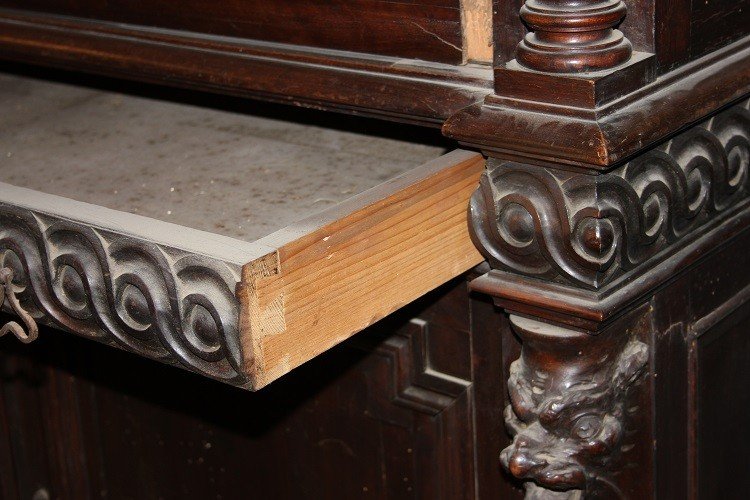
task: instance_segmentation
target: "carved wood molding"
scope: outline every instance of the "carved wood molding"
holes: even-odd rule
[[[470,212],[472,235],[475,242],[494,268],[596,290],[625,273],[648,267],[661,253],[675,249],[699,237],[703,232],[731,214],[733,209],[746,203],[750,192],[750,100],[745,100],[688,130],[620,167],[601,175],[590,175],[491,159],[471,202]]]
[[[628,65],[598,80],[576,74],[552,74],[518,70],[504,66],[496,67],[496,94],[451,116],[443,126],[443,134],[464,144],[482,150],[486,155],[543,165],[553,161],[568,168],[591,173],[606,171],[647,148],[659,144],[677,131],[704,119],[718,109],[750,94],[750,35],[655,78],[654,67],[638,67],[654,63],[654,57],[639,60],[635,52]],[[554,92],[554,88],[568,88],[569,85],[581,91]],[[554,93],[554,104],[548,101]]]
[[[234,294],[236,284],[239,280],[239,267],[168,247],[22,208],[0,203],[0,266],[13,270],[15,292],[26,310],[37,320],[165,363],[175,365],[235,385],[247,384],[239,343],[238,323],[239,306]]]
[[[648,368],[648,346],[627,332],[619,331],[593,335],[511,315],[513,328],[522,340],[521,357],[511,364],[508,386],[511,401],[505,412],[505,420],[514,442],[501,452],[501,463],[515,477],[526,482],[526,499],[582,498],[584,492],[598,491],[604,498],[618,498],[623,497],[612,477],[622,455],[634,448],[627,433],[628,420],[633,411],[628,393]]]

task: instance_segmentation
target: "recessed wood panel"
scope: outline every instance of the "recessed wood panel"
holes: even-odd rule
[[[745,306],[697,339],[697,437],[698,497],[702,499],[717,498],[743,498],[750,489],[750,477],[747,473],[750,460],[750,399],[748,365],[750,361],[750,307]]]
[[[665,0],[652,3],[656,20],[654,24],[655,42],[654,47],[659,63],[659,71],[663,73],[687,62],[698,58],[738,40],[747,35],[750,24],[750,9],[746,1],[722,0]],[[623,24],[623,29],[629,36],[633,36],[633,30],[642,31],[634,21],[630,14]],[[637,9],[650,9],[649,2],[638,4]],[[637,38],[632,40],[638,50],[649,50],[639,47]],[[628,8],[630,13],[631,7],[629,3]]]
[[[690,20],[690,57],[694,59],[711,51],[726,45],[740,38],[750,30],[750,4],[744,1],[730,0],[692,0]]]
[[[329,1],[287,0],[270,2],[263,0],[183,0],[179,1],[113,0],[108,1],[92,0],[1,0],[0,7],[31,10],[108,21],[218,35],[412,58],[451,63],[461,63],[463,56],[459,0],[405,0],[397,2],[382,0],[333,0]]]

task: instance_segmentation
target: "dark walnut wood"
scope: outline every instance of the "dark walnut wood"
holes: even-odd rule
[[[396,3],[385,0],[329,0],[325,2],[311,2],[307,0],[285,0],[281,2],[269,2],[262,0],[223,0],[219,2],[203,0],[184,0],[180,2],[165,2],[110,0],[106,2],[95,0],[72,1],[42,0],[0,0],[0,7],[25,10],[125,24],[187,32],[353,51],[449,63],[460,63],[462,59],[461,13],[459,0],[403,1]]]
[[[600,175],[588,175],[491,159],[471,203],[473,238],[493,267],[563,283],[571,283],[592,288],[599,288],[662,253],[681,246],[698,237],[709,227],[729,217],[737,208],[746,204],[750,189],[750,174],[748,164],[750,156],[750,101],[746,100],[707,120],[618,168]]]
[[[571,171],[559,164],[533,165],[492,158],[469,209],[474,239],[494,269],[471,282],[471,289],[491,295],[496,304],[507,311],[521,343],[520,357],[508,367],[508,408],[504,417],[514,441],[503,450],[500,460],[512,476],[524,482],[526,499],[584,498],[642,498],[657,493],[669,499],[675,490],[690,496],[708,494],[706,484],[730,479],[733,461],[744,456],[743,449],[730,454],[732,459],[719,459],[714,437],[725,443],[732,439],[714,428],[724,417],[702,407],[714,393],[707,388],[715,376],[733,388],[746,376],[737,361],[748,352],[726,317],[744,323],[750,276],[744,266],[750,237],[750,178],[750,101],[745,100],[721,111],[655,147],[641,152],[617,167],[596,174]],[[750,412],[746,398],[733,398],[726,393],[722,401],[740,416]],[[725,334],[725,350],[732,342],[742,355],[711,349],[709,330],[718,338]],[[727,464],[724,472],[708,466],[707,456]],[[677,462],[671,464],[665,446],[673,446]],[[732,483],[725,491],[735,494],[738,490]],[[680,420],[679,425],[668,425],[669,418]],[[743,269],[734,276],[730,269],[739,266]]]
[[[730,1],[724,0],[709,2],[699,0],[655,2],[654,9],[655,18],[664,20],[656,24],[655,39],[660,66],[666,70],[685,62],[700,57],[747,35],[750,24],[750,12],[745,1]]]
[[[689,32],[690,7],[674,2],[628,2],[624,19],[622,2],[545,2],[527,2],[522,11],[532,30],[520,43],[514,59],[505,46],[497,49],[494,70],[494,93],[448,118],[443,127],[443,133],[492,156],[537,164],[552,163],[590,170],[608,170],[647,147],[662,141],[680,129],[688,126],[749,92],[748,33],[739,34],[733,29],[723,38],[717,29],[711,50],[692,50]],[[506,4],[496,15],[495,21],[508,30],[496,34],[496,41],[505,44],[511,33],[518,33],[518,28],[506,21],[511,4]],[[707,8],[715,15],[730,15],[736,6],[716,3]],[[636,42],[630,44],[614,27],[621,20],[619,28]],[[590,47],[605,39],[612,43],[600,49]],[[739,8],[738,18],[747,17],[748,8]]]
[[[0,42],[0,58],[96,73],[123,78],[210,91],[357,114],[365,114],[438,126],[451,114],[482,98],[492,89],[492,68],[477,65],[463,66],[378,54],[355,52],[343,46],[339,50],[224,36],[181,30],[156,29],[151,26],[117,23],[0,8],[0,27],[4,35]],[[406,47],[421,37],[415,37],[399,44]],[[420,31],[413,24],[410,29]]]
[[[634,458],[622,458],[636,445],[634,429],[630,428],[633,412],[641,410],[628,396],[630,390],[642,377],[649,359],[648,347],[631,333],[612,329],[595,336],[520,317],[511,316],[512,323],[523,344],[520,358],[511,364],[509,381],[510,405],[506,408],[505,420],[514,439],[512,444],[503,450],[500,460],[513,476],[525,481],[526,498],[579,498],[584,491],[613,498],[622,497],[622,492],[610,476],[616,463],[626,463]],[[641,328],[640,334],[648,333],[647,329]]]
[[[566,73],[571,72],[596,71],[609,69],[628,61],[632,52],[632,45],[619,30],[613,29],[625,17],[626,9],[625,3],[620,0],[588,0],[577,2],[571,2],[563,0],[527,0],[520,12],[520,17],[533,31],[520,42],[516,51],[516,59],[522,66],[541,71]]]
[[[103,491],[125,497],[246,496],[248,491],[269,497],[384,498],[741,498],[747,495],[747,425],[747,329],[750,322],[750,121],[750,43],[747,1],[656,0],[492,1],[494,57],[491,65],[466,64],[463,2],[443,0],[398,3],[363,0],[330,3],[190,0],[177,7],[157,2],[69,2],[0,0],[1,58],[439,126],[445,135],[482,152],[491,159],[469,211],[474,240],[489,261],[471,282],[471,306],[459,282],[386,319],[255,396],[224,387],[112,353],[101,359],[93,346],[69,353],[59,344],[33,346],[32,360],[17,350],[7,356],[0,398],[0,466],[0,492],[7,497],[29,497],[44,486],[54,495],[84,498]],[[52,253],[30,242],[5,255],[10,267],[24,278],[21,250],[40,263],[24,306],[59,323],[106,321],[123,311],[136,320],[151,313],[139,296],[124,294],[105,269],[130,265],[106,250],[70,252],[91,235],[62,237]],[[49,279],[58,250],[75,266],[101,266],[92,279],[110,294],[106,309],[80,312],[73,307],[85,288],[73,278]],[[231,355],[173,349],[158,353],[210,376],[235,374]],[[16,213],[5,226],[25,225],[28,234],[56,227],[59,222]],[[181,349],[194,337],[190,322],[181,329],[156,332]],[[128,329],[126,339],[148,355],[149,340]],[[44,293],[64,299],[45,310]],[[200,315],[200,331],[215,323]],[[140,377],[121,377],[135,366]]]
[[[7,0],[0,2],[1,57],[154,82],[433,125],[447,123],[445,134],[493,153],[562,160],[585,165],[610,165],[687,125],[727,103],[732,96],[703,96],[688,103],[656,108],[649,98],[661,103],[664,84],[654,80],[682,67],[689,76],[702,68],[684,66],[743,41],[749,9],[740,2],[657,2],[653,0],[565,3],[557,0],[531,1],[523,9],[523,16],[535,30],[529,36],[521,15],[521,2],[461,2],[450,0],[393,3],[371,0],[316,5],[290,0],[271,8],[264,1],[208,3],[198,0],[177,7],[151,2],[22,2]],[[473,60],[467,52],[472,13],[493,19],[494,65],[462,64]],[[736,62],[725,80],[743,87],[747,63]],[[644,124],[652,128],[665,123],[664,130],[635,137],[620,136]],[[707,79],[722,86],[724,67]],[[711,30],[712,19],[722,19],[726,29]],[[620,108],[628,108],[632,123],[623,123]],[[646,121],[633,108],[660,116]],[[546,137],[556,135],[553,148]],[[726,63],[730,53],[718,57]]]
[[[13,282],[14,274],[12,270],[8,267],[2,267],[0,270],[0,305],[7,301],[12,312],[20,317],[24,326],[15,321],[9,321],[0,328],[0,337],[12,333],[19,340],[23,343],[32,343],[38,336],[38,326],[33,318],[21,305],[15,294],[15,286]]]
[[[13,286],[23,309],[38,321],[134,352],[140,355],[185,368],[219,380],[241,386],[247,384],[239,342],[239,305],[235,299],[234,288],[239,280],[240,265],[222,264],[163,245],[151,243],[50,215],[0,203],[0,268],[10,268],[14,277]]]
[[[473,376],[469,306],[465,280],[458,279],[302,367],[295,377],[286,377],[260,392],[250,393],[46,328],[36,343],[22,347],[13,339],[0,339],[0,495],[3,499],[30,498],[42,488],[53,498],[155,498],[174,500],[190,498],[290,498],[476,499],[472,389]],[[497,365],[481,364],[479,370],[494,370]]]
[[[554,75],[506,69],[509,74],[495,82],[514,86],[508,97],[499,92],[451,116],[443,126],[443,133],[463,143],[475,146],[490,156],[543,165],[565,165],[566,169],[590,171],[606,171],[646,148],[661,142],[670,135],[703,119],[723,106],[741,99],[750,92],[750,38],[746,38],[652,80],[638,65],[650,63],[648,59],[637,61],[633,57],[633,64],[595,80],[586,75],[564,76],[565,82]],[[606,88],[600,94],[594,87],[603,82]],[[544,84],[541,79],[557,79]]]
[[[737,386],[747,381],[747,364],[750,357],[750,337],[747,333],[749,324],[750,308],[748,304],[750,290],[746,287],[695,324],[689,336],[692,368],[696,374],[692,379],[691,406],[697,417],[691,428],[695,449],[692,459],[697,478],[695,486],[700,498],[741,498],[750,488],[750,479],[743,468],[750,458],[750,450],[745,444],[750,442],[750,431],[745,423],[750,421],[750,392],[739,390]],[[731,400],[731,409],[725,405]]]

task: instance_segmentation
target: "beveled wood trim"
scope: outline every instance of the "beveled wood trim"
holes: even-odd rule
[[[482,104],[475,104],[449,118],[443,126],[443,134],[464,144],[479,148],[491,156],[541,165],[555,164],[561,168],[594,172],[612,169],[640,151],[701,120],[710,114],[750,93],[750,36],[734,43],[661,76],[651,83],[622,97],[591,110],[489,95]]]
[[[750,284],[742,289],[726,301],[717,307],[710,313],[694,321],[689,328],[689,335],[691,339],[699,337],[707,332],[726,318],[730,317],[732,314],[750,301]]]
[[[750,205],[746,202],[736,208],[733,214],[689,244],[666,256],[655,259],[635,273],[627,274],[597,291],[580,289],[555,283],[551,283],[506,272],[493,270],[469,283],[471,290],[492,296],[498,305],[521,314],[544,318],[554,322],[592,331],[601,329],[620,316],[640,300],[671,283],[679,274],[720,248],[716,242],[725,242],[746,231],[750,224]]]
[[[369,338],[365,336],[355,338],[350,345],[368,352],[372,352],[387,359],[391,368],[388,380],[390,397],[388,402],[435,418],[457,401],[472,385],[471,381],[435,369],[430,363],[427,347],[430,342],[430,322],[414,317],[405,328],[386,340]],[[384,411],[377,400],[373,400],[371,406],[373,416],[387,419],[388,411]]]
[[[0,58],[80,70],[118,77],[186,87],[286,103],[346,111],[435,126],[458,110],[484,97],[492,88],[492,69],[481,65],[458,66],[391,57],[208,35],[5,9],[0,9]]]
[[[474,241],[494,268],[591,289],[599,289],[620,276],[638,268],[660,253],[677,248],[696,237],[750,197],[750,171],[747,162],[750,151],[750,101],[745,100],[692,127],[608,173],[591,176],[511,162],[504,162],[491,158],[471,203],[471,225]]]
[[[470,241],[466,216],[466,206],[484,168],[484,159],[476,153],[455,151],[314,217],[310,218],[261,240],[264,245],[276,247],[277,251],[245,265],[238,293],[242,305],[241,324],[243,349],[255,360],[248,373],[255,388],[263,387],[301,364],[484,260]]]
[[[489,168],[471,202],[472,237],[495,270],[472,282],[470,288],[494,296],[496,302],[507,309],[588,330],[598,330],[643,298],[673,280],[675,276],[750,225],[749,170],[750,142],[750,102],[745,101],[724,110],[608,174],[586,175],[489,159]]]

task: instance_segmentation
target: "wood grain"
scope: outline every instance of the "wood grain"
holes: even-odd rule
[[[147,0],[78,0],[74,1],[44,0],[0,0],[1,7],[136,25],[249,39],[421,59],[449,63],[461,63],[459,0],[404,0],[397,2],[386,0],[328,0],[324,2],[304,0],[286,0],[282,2],[268,2],[264,0],[183,0],[179,2],[155,2]]]
[[[470,62],[491,63],[493,58],[492,8],[492,0],[461,0],[461,13],[463,40],[464,58],[464,62]]]
[[[633,92],[591,110],[583,110],[574,106],[556,106],[549,103],[527,101],[517,96],[511,99],[489,96],[483,105],[475,105],[451,116],[443,126],[443,134],[473,147],[480,148],[489,155],[528,163],[545,165],[552,162],[590,171],[606,170],[685,127],[702,119],[719,108],[741,98],[750,91],[750,36],[682,66]],[[558,96],[564,94],[551,92],[552,85],[548,94]]]
[[[157,131],[171,137],[184,137],[174,125],[188,121],[204,124],[199,131],[200,144],[222,144],[210,135],[209,128],[236,129],[244,136],[243,149],[227,146],[225,152],[239,152],[222,165],[239,168],[221,188],[224,195],[215,211],[193,207],[195,217],[174,220],[168,210],[147,211],[181,186],[172,179],[156,194],[139,199],[138,214],[124,212],[130,207],[88,197],[91,193],[68,192],[75,200],[46,193],[48,182],[26,188],[0,182],[0,265],[9,261],[18,281],[32,283],[21,298],[41,321],[93,338],[242,387],[257,388],[247,374],[257,372],[264,384],[482,261],[468,237],[466,206],[484,163],[480,154],[458,151],[426,164],[401,149],[398,141],[363,150],[370,136],[359,133],[344,140],[340,131],[325,129],[340,151],[316,163],[327,180],[316,186],[311,168],[316,162],[301,131],[276,120],[268,135],[295,141],[291,151],[277,142],[262,154],[251,154],[247,144],[257,142],[258,122],[228,124],[205,118],[203,109],[172,104],[170,114],[159,101],[143,101],[144,106],[162,111],[145,122],[164,125]],[[145,136],[107,146],[106,137],[126,136],[119,116],[125,115],[129,124],[141,121],[126,104],[135,97],[102,93],[98,99],[76,87],[20,84],[6,92],[8,102],[44,115],[49,123],[40,123],[13,108],[10,126],[46,140],[44,144],[21,144],[24,139],[8,138],[1,164],[19,161],[33,178],[50,179],[60,170],[79,189],[95,176],[100,190],[130,145],[145,144],[137,150],[146,163],[137,168],[132,155],[124,161],[125,170],[105,190],[109,199],[144,181],[133,172],[147,172],[151,164],[169,170],[169,151],[159,154]],[[158,338],[159,354],[138,342],[140,332],[118,323],[126,296],[124,289],[143,297],[137,314]],[[271,224],[235,237],[222,235],[221,225],[244,223],[248,200],[271,207],[262,218]],[[296,204],[286,218],[280,205],[327,195],[327,189],[347,200],[323,212]],[[210,165],[211,177],[196,178],[191,189],[206,191],[223,170],[219,152],[209,152],[201,166]],[[218,347],[171,348],[191,343],[194,328],[205,332],[207,324]],[[344,196],[364,170],[376,187],[352,197]],[[58,305],[76,296],[88,313],[84,322]],[[168,141],[186,156],[174,168],[185,181],[190,145]],[[97,149],[70,145],[69,137],[96,137]],[[90,134],[69,126],[82,120],[92,127],[90,116],[97,116]],[[49,99],[69,104],[63,114],[51,112]],[[58,276],[69,275],[70,287],[54,290]],[[49,149],[57,131],[69,131],[58,139],[61,150]],[[199,229],[189,221],[202,216],[208,224]],[[102,120],[111,101],[114,121]],[[63,160],[71,148],[77,154],[70,164]],[[170,222],[143,217],[140,213],[169,218]],[[74,101],[93,105],[82,113]],[[287,170],[295,170],[300,182],[291,181]],[[147,274],[160,277],[142,281],[135,277]],[[312,141],[317,147],[326,142],[320,135]],[[259,161],[263,169],[251,169],[252,161]],[[159,174],[150,173],[150,184],[155,184]],[[16,184],[21,177],[0,178]],[[37,161],[23,153],[39,153]]]
[[[0,8],[0,58],[124,78],[281,102],[302,106],[381,116],[392,119],[433,125],[487,94],[491,90],[492,76],[490,68],[476,65],[453,65],[400,57],[312,47],[100,21]],[[462,57],[460,34],[457,51],[459,63]]]
[[[456,151],[350,200],[316,217],[304,220],[258,242],[277,250],[244,266],[242,282],[237,288],[241,304],[241,340],[244,353],[251,353],[251,362],[247,364],[253,388],[263,387],[303,363],[482,261],[469,237],[465,209],[485,164],[480,154]]]

